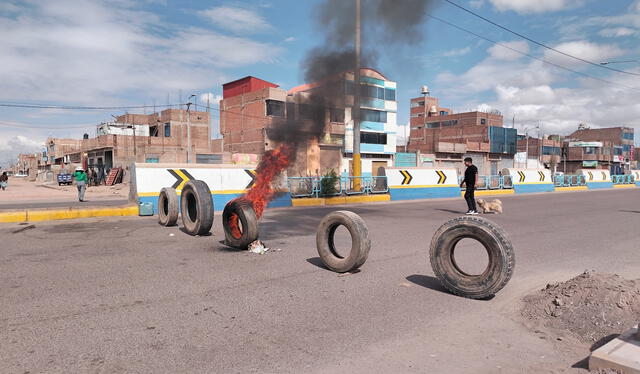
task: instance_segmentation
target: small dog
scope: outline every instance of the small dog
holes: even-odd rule
[[[496,199],[492,201],[487,201],[483,199],[478,199],[477,202],[478,206],[482,209],[482,213],[484,214],[493,212],[494,213],[499,213],[501,214],[503,212],[502,207],[502,203],[500,200]]]

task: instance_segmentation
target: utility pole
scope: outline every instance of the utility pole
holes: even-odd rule
[[[352,111],[353,123],[353,162],[354,190],[359,191],[361,188],[361,182],[360,178],[362,174],[361,169],[360,140],[360,59],[361,37],[361,0],[355,0],[355,58],[354,81],[354,102]]]
[[[192,105],[191,100],[191,98],[195,97],[195,94],[192,94],[189,98],[189,102],[187,102],[187,149],[187,163],[191,163],[192,161],[191,137],[190,124],[191,126],[190,115],[190,106]]]

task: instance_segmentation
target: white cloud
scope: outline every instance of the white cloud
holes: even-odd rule
[[[618,27],[614,28],[605,28],[599,31],[598,34],[605,37],[624,37],[633,35],[638,34],[639,31],[626,27]]]
[[[258,33],[273,28],[266,20],[266,19],[254,11],[242,8],[226,6],[221,6],[212,8],[199,12],[200,15],[206,18],[211,22],[221,28],[235,33],[242,34]]]
[[[102,104],[121,103],[126,97],[135,96],[139,98],[161,97],[179,90],[197,91],[223,82],[227,79],[220,69],[275,61],[281,50],[273,45],[254,41],[247,38],[225,35],[201,28],[181,28],[161,20],[154,14],[137,10],[134,2],[122,1],[108,5],[86,0],[51,0],[44,2],[34,2],[20,5],[18,14],[10,16],[0,15],[0,35],[12,35],[0,40],[0,100],[29,100]]]
[[[449,72],[442,73],[436,77],[436,87],[446,87],[432,94],[439,97],[443,106],[451,106],[453,100],[462,111],[471,108],[489,109],[495,108],[502,112],[507,123],[515,115],[516,125],[527,125],[541,123],[546,134],[554,133],[567,134],[575,130],[579,122],[584,122],[596,127],[627,125],[640,130],[640,104],[637,99],[637,92],[621,86],[638,87],[638,80],[633,77],[612,73],[601,78],[614,82],[615,86],[572,74],[536,60],[524,59],[506,60],[490,55],[466,71],[456,74]],[[605,46],[588,43],[588,47],[564,49],[570,52],[594,59],[618,53],[616,45]],[[640,73],[640,67],[627,70]]]
[[[295,37],[291,36],[286,38],[285,37],[284,42],[290,43],[288,42],[293,42],[297,40]]]
[[[498,11],[514,11],[521,14],[539,13],[557,11],[563,10],[579,6],[583,3],[583,0],[490,0],[490,1]]]
[[[529,44],[525,41],[512,41],[508,42],[501,42],[502,45],[494,45],[488,49],[490,56],[496,59],[501,60],[516,60],[524,56],[523,55],[514,51],[515,50],[519,51],[523,53],[529,53]],[[505,48],[504,46],[508,47],[510,48]]]
[[[468,45],[467,47],[445,51],[445,52],[441,54],[446,57],[457,57],[462,56],[468,54],[471,50],[471,49]]]
[[[483,0],[472,0],[468,2],[470,6],[471,7],[475,9],[479,9],[483,6],[484,6],[485,1]]]
[[[207,105],[206,104],[208,100],[210,107],[218,106],[219,101],[223,98],[221,95],[216,95],[210,92],[202,94],[198,96],[198,102],[203,105]]]
[[[617,57],[625,54],[625,51],[624,51],[614,44],[599,44],[582,40],[584,41],[573,41],[559,44],[553,47],[560,51],[589,61],[596,62],[605,61],[613,57]],[[545,50],[545,60],[565,66],[576,65],[584,66],[584,63],[550,50]]]
[[[0,140],[0,166],[10,167],[16,160],[19,153],[30,153],[42,151],[44,146],[44,139],[40,140],[33,140],[33,138],[22,135],[14,135],[10,136],[3,136]]]

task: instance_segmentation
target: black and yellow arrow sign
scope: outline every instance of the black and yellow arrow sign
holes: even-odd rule
[[[439,177],[437,184],[443,184],[445,183],[447,178],[444,172],[442,171],[436,171]]]
[[[525,176],[524,172],[520,171],[518,171],[519,178],[519,182],[522,183],[525,181],[526,176]]]
[[[604,172],[600,172],[602,173],[602,179],[606,181],[606,172],[602,171]]]
[[[254,170],[248,169],[244,169],[245,173],[247,173],[251,178],[251,180],[245,189],[250,189],[254,184],[256,175],[256,171]]]
[[[591,181],[593,180],[593,176],[592,172],[589,171],[588,174],[590,182]]]
[[[400,183],[403,185],[409,185],[411,182],[413,178],[411,174],[406,170],[400,170],[400,172],[403,176],[404,178],[402,182]]]
[[[167,169],[167,170],[170,174],[176,178],[176,181],[171,187],[177,190],[182,190],[183,186],[190,180],[196,179],[185,170],[187,169]]]
[[[538,171],[538,173],[540,177],[540,181],[545,181],[545,177],[544,172],[540,171]]]

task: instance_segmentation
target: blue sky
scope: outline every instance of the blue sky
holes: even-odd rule
[[[193,93],[202,101],[209,96],[213,103],[221,93],[221,84],[248,75],[253,75],[288,88],[303,83],[300,63],[308,49],[321,44],[322,32],[312,21],[317,0],[198,1],[152,0],[143,1],[123,0],[104,1],[92,0],[5,1],[0,4],[0,34],[4,35],[0,44],[0,102],[37,103],[92,106],[127,106],[176,103]],[[516,127],[522,128],[540,123],[545,133],[571,133],[581,121],[595,127],[623,125],[640,127],[640,76],[617,73],[583,63],[544,49],[487,23],[440,0],[433,0],[430,14],[520,51],[610,83],[606,83],[560,69],[495,45],[428,17],[421,29],[422,38],[420,42],[394,51],[377,50],[379,58],[377,69],[398,83],[398,124],[408,122],[409,99],[419,93],[420,86],[426,84],[443,105],[457,111],[492,108],[500,110],[509,124],[515,115]],[[505,26],[567,53],[595,62],[640,59],[640,1],[552,0],[457,0],[460,4]],[[95,125],[123,111],[83,111],[0,108],[0,165],[20,151],[36,151],[47,136],[81,137],[83,133],[95,134]],[[640,74],[640,62],[608,66]]]

